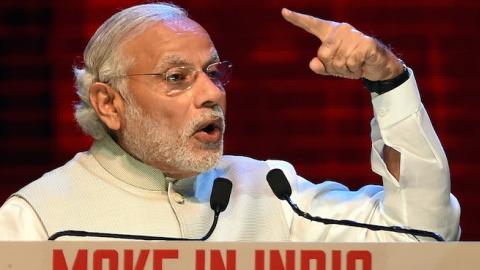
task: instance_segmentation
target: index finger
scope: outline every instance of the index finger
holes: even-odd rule
[[[284,18],[289,22],[295,25],[316,36],[322,41],[325,39],[330,31],[334,26],[335,22],[325,20],[308,15],[296,12],[283,8],[281,13]]]

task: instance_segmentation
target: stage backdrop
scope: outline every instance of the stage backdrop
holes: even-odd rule
[[[355,189],[370,183],[379,184],[381,179],[370,171],[369,123],[372,113],[369,95],[360,82],[317,76],[308,69],[308,63],[320,43],[316,38],[282,20],[280,10],[283,6],[327,19],[348,22],[364,32],[383,40],[414,70],[424,102],[449,158],[452,180],[452,189],[462,205],[462,240],[480,240],[479,221],[480,204],[475,200],[479,191],[480,135],[480,91],[478,84],[480,73],[479,47],[480,2],[473,0],[456,1],[392,0],[259,1],[249,0],[222,1],[217,0],[185,1],[175,2],[187,9],[192,17],[208,30],[222,58],[234,62],[234,79],[228,87],[227,129],[225,150],[227,154],[245,155],[260,159],[282,159],[292,162],[300,174],[314,182],[335,179]],[[76,152],[87,150],[91,142],[77,127],[72,116],[72,106],[76,100],[73,84],[72,66],[80,63],[83,49],[94,30],[113,13],[138,1],[89,0],[83,1],[26,0],[22,1],[2,0],[0,4],[0,183],[0,201],[29,182],[70,159]]]

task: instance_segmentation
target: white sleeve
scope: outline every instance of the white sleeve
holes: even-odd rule
[[[48,236],[42,223],[33,209],[24,199],[16,196],[11,196],[0,209],[0,241],[32,241],[47,240]]]
[[[427,113],[421,103],[413,72],[410,69],[410,77],[408,81],[391,91],[376,97],[372,100],[375,116],[372,122],[372,170],[382,176],[385,196],[380,205],[382,211],[391,218],[412,228],[434,231],[440,234],[446,239],[455,240],[459,238],[460,231],[459,226],[460,208],[458,202],[454,196],[450,194],[450,176],[447,159],[440,142],[433,128]],[[400,170],[400,177],[399,182],[390,174],[382,158],[383,147],[385,143],[401,153]]]
[[[456,240],[459,236],[459,219],[460,209],[457,201],[450,193],[450,181],[447,161],[440,143],[432,127],[428,116],[421,103],[413,74],[410,70],[410,78],[397,88],[384,94],[372,98],[376,118],[372,120],[372,169],[383,178],[383,187],[371,185],[364,187],[357,191],[351,191],[346,187],[336,182],[328,181],[315,185],[297,175],[292,166],[285,162],[269,161],[269,167],[283,169],[292,185],[292,200],[298,204],[301,209],[314,215],[325,218],[354,220],[358,222],[390,226],[396,225],[435,232],[450,240]],[[294,214],[285,201],[283,207],[287,221],[290,225],[291,241],[418,241],[410,235],[388,232],[379,232],[339,225],[326,225],[308,221]],[[401,153],[401,164],[400,181],[396,180],[389,172],[381,156],[385,143]],[[426,237],[421,240],[431,240]]]

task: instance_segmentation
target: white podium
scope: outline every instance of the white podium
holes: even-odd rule
[[[51,242],[0,242],[0,270],[32,270],[37,269],[68,270],[98,270],[103,269],[144,270],[263,270],[409,270],[480,270],[480,242],[413,243],[300,243],[278,242],[155,242],[129,241],[103,242]]]

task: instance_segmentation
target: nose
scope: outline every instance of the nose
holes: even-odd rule
[[[224,88],[220,84],[220,86],[213,82],[204,72],[200,72],[193,86],[194,98],[195,105],[197,108],[206,107],[213,107],[217,105],[221,106],[223,110],[225,110],[226,100],[226,96]]]

